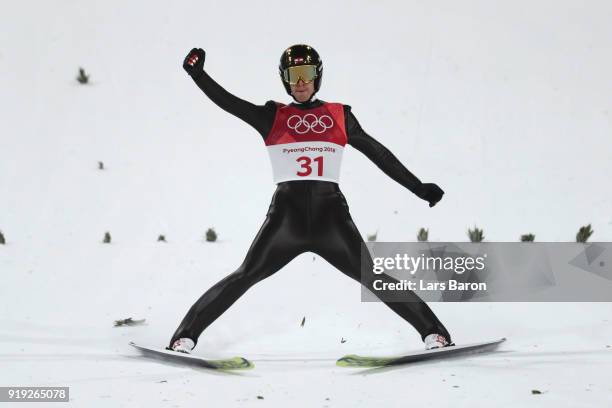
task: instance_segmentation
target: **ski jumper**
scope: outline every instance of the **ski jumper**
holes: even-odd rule
[[[369,253],[362,259],[361,246],[364,241],[349,213],[349,207],[338,183],[343,150],[348,143],[361,151],[389,176],[413,192],[417,189],[421,182],[401,164],[388,149],[364,132],[351,111],[350,106],[317,100],[302,104],[292,103],[288,106],[270,100],[264,105],[254,105],[229,93],[205,73],[195,82],[215,104],[253,126],[262,136],[270,157],[276,187],[263,224],[254,239],[241,265],[232,273],[207,290],[191,307],[170,340],[170,347],[176,339],[186,337],[197,343],[199,335],[252,286],[275,273],[301,253],[309,251],[317,254],[346,275],[361,283],[361,262],[366,262],[370,272],[373,264]],[[385,304],[415,328],[423,338],[432,333],[442,334],[450,342],[452,337],[430,308],[413,292],[408,291],[409,302],[385,302]],[[371,288],[374,278],[393,283],[398,281],[385,274],[373,276],[366,277],[364,284],[375,294],[379,293]]]

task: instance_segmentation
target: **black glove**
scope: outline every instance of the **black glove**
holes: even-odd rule
[[[183,63],[183,67],[188,74],[195,80],[201,76],[203,72],[203,67],[205,59],[205,51],[200,48],[193,48],[188,54],[185,58]]]
[[[416,195],[429,202],[429,207],[433,207],[436,203],[440,201],[444,193],[444,192],[440,187],[435,184],[431,183],[422,183]]]

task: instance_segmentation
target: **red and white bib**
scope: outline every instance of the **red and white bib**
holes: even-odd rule
[[[265,140],[272,166],[274,182],[278,183],[291,180],[320,180],[338,182],[340,171],[343,150],[347,140],[345,126],[343,105],[339,103],[325,103],[318,107],[305,110],[289,105],[278,105],[273,127]]]

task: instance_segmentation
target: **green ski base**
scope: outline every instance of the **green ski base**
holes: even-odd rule
[[[169,350],[148,347],[139,345],[133,342],[128,343],[144,354],[145,356],[161,360],[218,370],[239,370],[252,369],[255,365],[248,360],[242,357],[236,357],[224,359],[206,359],[196,355],[177,352]]]
[[[347,355],[337,360],[336,365],[343,367],[356,367],[367,368],[386,367],[412,363],[417,362],[459,356],[463,356],[476,353],[481,353],[491,351],[498,347],[507,338],[503,338],[498,340],[456,346],[451,346],[430,350],[423,350],[405,354],[405,355],[385,357],[377,357],[353,355]]]

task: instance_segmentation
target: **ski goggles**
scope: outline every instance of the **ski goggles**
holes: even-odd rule
[[[283,70],[283,80],[291,85],[296,85],[300,79],[305,83],[309,83],[314,80],[317,76],[317,70],[315,65],[300,65],[296,66],[289,67]]]

